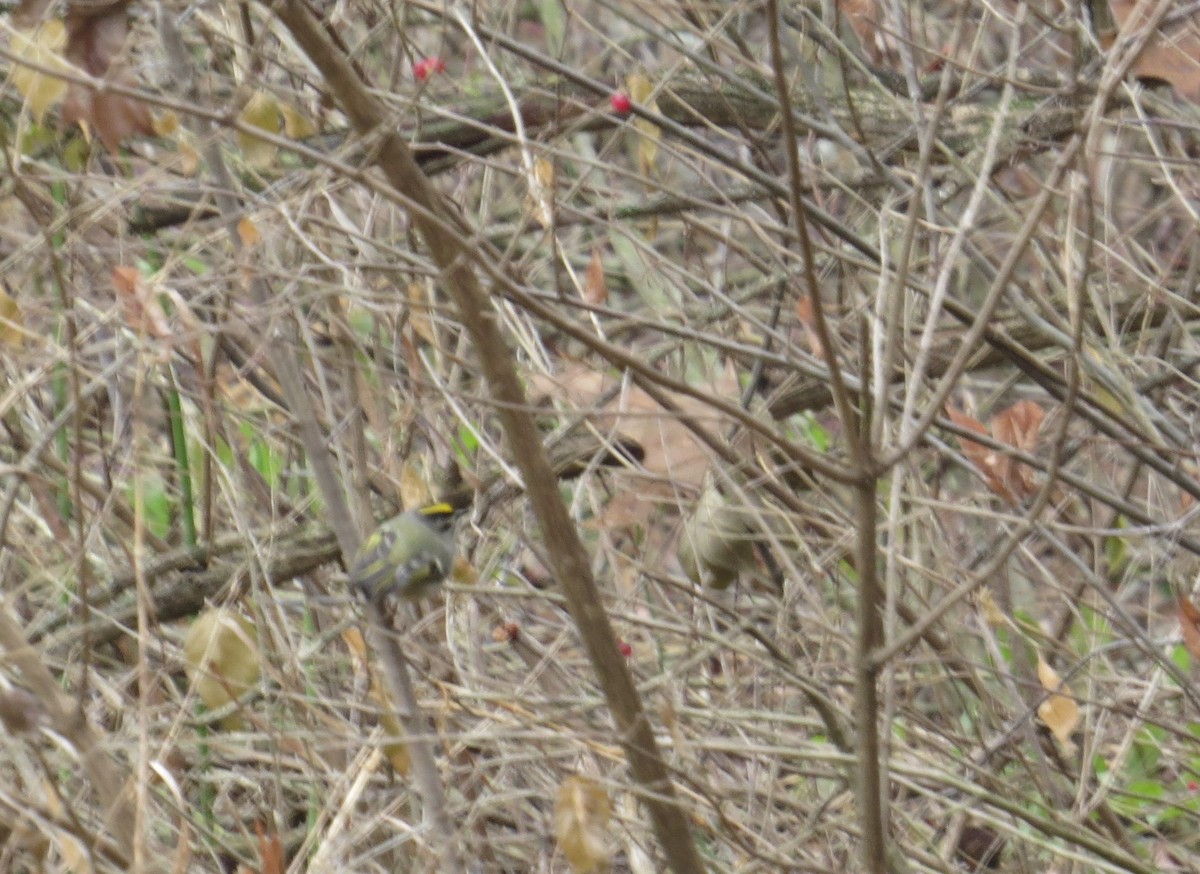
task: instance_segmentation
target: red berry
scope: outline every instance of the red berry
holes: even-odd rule
[[[610,104],[613,111],[620,115],[628,114],[632,108],[632,102],[628,94],[622,91],[617,91],[612,94],[610,98]]]
[[[1190,791],[1194,792],[1200,789],[1200,784],[1193,780],[1194,781],[1188,781],[1187,787]]]
[[[414,63],[413,68],[413,74],[418,81],[424,81],[431,75],[445,72],[446,66],[444,59],[434,56],[421,59]]]
[[[493,640],[497,643],[514,643],[520,638],[520,629],[518,624],[510,622],[493,628],[492,635]]]
[[[618,648],[623,657],[628,658],[632,656],[633,650],[632,646],[627,642],[621,640],[618,644]]]

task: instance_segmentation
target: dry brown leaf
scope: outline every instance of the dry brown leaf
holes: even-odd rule
[[[1180,616],[1180,625],[1185,646],[1192,658],[1200,660],[1200,608],[1196,607],[1189,597],[1181,595],[1176,598]]]
[[[983,474],[990,488],[1006,500],[1016,503],[1014,498],[997,474],[999,455],[987,446],[960,436],[959,441],[963,453]],[[985,426],[977,420],[947,403],[945,408],[947,416],[958,427],[987,436],[989,432]]]
[[[1024,400],[1015,404],[993,417],[991,424],[993,434],[996,439],[1026,452],[1035,450],[1041,426],[1044,419],[1044,412],[1040,405],[1032,401]]]
[[[261,235],[252,219],[247,216],[239,220],[237,227],[237,232],[242,245],[248,248],[253,248],[261,243]]]
[[[596,874],[608,870],[609,856],[606,837],[611,814],[611,807],[607,793],[601,784],[586,776],[574,775],[565,779],[556,793],[554,818],[555,836],[559,847],[575,874]]]
[[[272,827],[269,832],[261,819],[255,821],[255,829],[259,847],[259,857],[260,863],[259,874],[283,874],[286,868],[286,855],[278,832]]]
[[[983,871],[999,867],[1000,860],[1007,843],[1006,839],[993,829],[987,826],[965,825],[962,830],[955,851],[956,858],[970,871]]]
[[[827,360],[826,352],[815,327],[812,299],[806,294],[798,300],[795,309],[796,315],[804,330],[810,351],[813,356],[823,361]]]
[[[343,630],[342,635],[343,641],[352,654],[365,666],[367,658],[367,645],[360,629],[352,626]]]
[[[1067,752],[1074,751],[1074,746],[1071,736],[1080,723],[1080,713],[1078,705],[1071,696],[1071,690],[1064,684],[1059,676],[1039,654],[1037,668],[1037,675],[1045,690],[1052,694],[1038,706],[1038,715],[1041,720],[1051,731]]]
[[[165,312],[158,300],[158,296],[149,286],[136,268],[120,265],[113,269],[112,280],[117,296],[122,303],[127,324],[135,333],[142,334],[161,340],[170,340],[174,333]]]
[[[618,385],[609,377],[584,367],[574,367],[565,370],[556,377],[533,376],[529,382],[540,395],[560,397],[577,409],[595,410],[590,418],[602,432],[618,434],[643,448],[645,453],[641,466],[650,474],[676,486],[693,487],[698,494],[711,463],[711,454],[675,414],[666,410],[640,388],[630,387],[619,390],[615,397],[598,406],[607,393]],[[675,397],[674,401],[683,415],[693,417],[716,434],[729,422],[710,407],[691,397]],[[727,398],[737,398],[736,376],[728,374],[713,383],[712,394]],[[670,486],[665,486],[664,494],[675,490]]]
[[[991,432],[977,420],[949,404],[945,405],[947,415],[958,427],[986,435],[990,435],[997,441],[1027,452],[1035,449],[1045,413],[1039,405],[1031,401],[1021,401],[992,417]],[[1035,473],[1028,465],[1017,462],[1008,455],[966,438],[960,438],[960,445],[964,454],[983,473],[990,488],[1011,504],[1034,493],[1037,488]]]
[[[1181,96],[1195,103],[1200,103],[1200,14],[1193,10],[1189,14],[1170,15],[1161,30],[1151,37],[1130,68],[1136,77],[1166,81]],[[1155,4],[1142,4],[1141,14],[1133,16],[1138,4],[1137,0],[1109,0],[1109,7],[1122,37],[1145,26],[1151,15]]]
[[[649,524],[664,505],[678,508],[681,496],[688,498],[700,496],[714,457],[712,451],[681,421],[685,416],[713,434],[727,433],[733,421],[704,402],[689,396],[672,396],[678,412],[665,409],[645,391],[578,364],[562,368],[553,378],[537,374],[528,377],[533,400],[543,404],[551,396],[572,409],[591,411],[587,418],[599,432],[643,450],[638,469],[627,474],[629,487],[618,489],[595,522],[599,528],[610,531],[640,529],[648,533],[645,549],[674,549],[675,535],[665,526]],[[740,392],[736,371],[730,365],[713,377],[708,389],[712,396],[736,401]],[[742,436],[734,449],[752,457],[756,451],[752,437]]]
[[[1045,413],[1039,404],[1026,400],[1017,403],[994,416],[990,422],[994,439],[1028,453],[1035,451]],[[1018,462],[1006,455],[998,454],[997,476],[1011,493],[1019,497],[1028,497],[1037,491],[1037,484],[1034,470],[1027,465]]]
[[[877,66],[883,63],[879,30],[880,12],[876,0],[837,0],[837,8],[858,39],[861,46],[870,63]]]
[[[1184,515],[1195,505],[1196,499],[1191,493],[1179,488],[1178,507],[1178,511],[1180,515]],[[1190,479],[1195,479],[1200,472],[1196,465],[1190,462],[1185,461],[1180,464],[1183,474]]]
[[[65,21],[67,40],[64,54],[67,60],[94,77],[135,88],[138,84],[122,55],[128,36],[128,19],[124,3],[111,3],[106,5],[92,6],[74,3]],[[108,90],[96,90],[71,82],[62,112],[64,124],[78,123],[87,131],[94,131],[109,152],[116,153],[124,139],[138,135],[153,136],[153,122],[148,107],[142,102]]]
[[[409,321],[413,334],[418,338],[428,344],[436,346],[437,340],[430,317],[430,293],[423,282],[411,282],[407,288],[407,292],[409,303]]]
[[[585,274],[584,299],[588,304],[595,306],[602,306],[607,302],[608,292],[603,264],[599,248],[593,248],[591,258]]]

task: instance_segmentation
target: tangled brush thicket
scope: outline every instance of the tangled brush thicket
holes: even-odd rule
[[[267,6],[162,5],[21,3],[5,31],[0,194],[0,650],[0,871],[687,871],[1187,871],[1196,855],[1200,793],[1196,497],[1197,109],[1200,51],[1194,14],[1169,3],[993,4],[843,0],[836,3],[302,4]],[[444,593],[379,615],[347,595],[342,558],[376,519],[443,497],[470,506],[459,532],[460,560]]]

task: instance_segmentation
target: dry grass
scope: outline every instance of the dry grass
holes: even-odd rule
[[[885,838],[891,871],[970,871],[993,836],[1004,844],[994,868],[1010,872],[1184,871],[1197,853],[1200,706],[1175,604],[1197,574],[1195,430],[1195,108],[1165,90],[1121,83],[1107,102],[1047,89],[1076,62],[1083,82],[1098,83],[1112,61],[1075,39],[1071,10],[925,3],[900,24],[887,2],[878,46],[824,29],[818,9],[796,4],[773,25],[768,5],[569,3],[560,45],[551,4],[497,5],[464,19],[425,4],[329,6],[321,10],[456,215],[552,454],[579,438],[595,449],[585,470],[559,484],[701,856],[712,871],[865,871]],[[252,35],[202,6],[175,15],[188,56],[162,50],[167,31],[135,16],[130,50],[141,85],[157,94],[186,82],[189,104],[223,117],[262,89],[313,122],[321,134],[253,169],[230,127],[184,118],[184,134],[77,164],[68,135],[45,130],[0,182],[0,264],[25,335],[4,334],[0,466],[1,692],[0,870],[441,871],[444,848],[418,780],[393,768],[362,639],[363,611],[345,595],[337,538],[403,506],[454,490],[474,497],[460,540],[465,564],[445,594],[397,611],[391,632],[413,675],[456,846],[473,871],[568,871],[554,834],[555,795],[569,775],[589,775],[608,792],[613,820],[602,832],[614,871],[663,871],[662,850],[597,671],[557,580],[462,314],[370,143],[347,135],[337,101],[266,9],[251,7]],[[254,620],[263,679],[242,703],[243,728],[223,732],[184,676],[182,636],[204,605],[229,607]],[[751,522],[756,557],[727,591],[694,587],[676,557],[696,505],[714,492]],[[799,148],[789,164],[768,48],[778,26]],[[113,290],[113,267],[138,266],[144,305],[163,306],[163,332]],[[1017,400],[1034,401],[1047,418],[1030,440],[1005,439],[998,421]],[[639,72],[655,90],[628,118],[611,111],[608,94]],[[35,139],[6,85],[5,148]],[[1047,703],[1076,702],[1079,725],[1056,739]],[[616,436],[640,446],[639,460],[614,465],[600,448]],[[337,500],[314,474],[314,432],[339,483]],[[443,57],[447,70],[415,82],[413,61]],[[1040,658],[1067,684],[1055,700],[1037,672]],[[296,376],[313,412],[301,416],[281,368]],[[948,402],[982,423],[983,433],[943,417]],[[919,105],[908,96],[907,69],[930,85]],[[934,56],[959,77],[940,92]],[[873,795],[864,758],[880,765],[882,791]],[[189,149],[202,160],[196,177],[179,172]]]

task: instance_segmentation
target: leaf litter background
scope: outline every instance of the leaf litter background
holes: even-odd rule
[[[896,462],[877,480],[888,655],[878,678],[890,837],[912,870],[1187,870],[1196,849],[1199,721],[1191,660],[1200,656],[1194,583],[1196,211],[1197,23],[1171,3],[1113,3],[1087,24],[1072,5],[845,3],[835,10],[795,4],[782,11],[787,80],[802,124],[797,158],[828,341],[815,318],[768,65],[766,12],[755,4],[497,4],[461,17],[426,4],[322,6],[324,21],[386,98],[425,166],[509,278],[554,313],[541,319],[507,299],[494,302],[553,444],[573,434],[636,443],[640,460],[615,469],[596,463],[564,487],[706,860],[715,871],[855,870],[861,837],[854,793],[855,518],[849,486],[780,452],[794,444],[846,466],[846,427],[830,401],[829,358],[873,393],[876,448]],[[452,460],[476,495],[452,592],[399,619],[464,848],[484,870],[658,870],[661,863],[589,666],[546,567],[471,354],[402,207],[362,164],[366,153],[267,9],[81,7],[31,40],[6,30],[3,213],[4,624],[2,864],[14,870],[127,870],[131,845],[179,870],[437,870],[394,734],[341,581],[337,551],[263,346],[287,335],[363,518],[438,495]],[[727,589],[694,586],[679,560],[729,507],[755,550],[733,549],[738,577]],[[198,628],[229,628],[230,669],[184,655]],[[124,784],[141,816],[132,836],[104,818]],[[61,70],[57,52],[72,66],[68,90],[28,76],[15,61]],[[85,72],[146,93],[87,90]],[[8,22],[25,29],[50,13],[26,4]],[[617,90],[658,120],[612,111]],[[250,275],[270,283],[269,306],[245,293]],[[214,148],[234,170],[232,191],[215,172]],[[237,222],[245,251],[234,255],[222,229]]]

